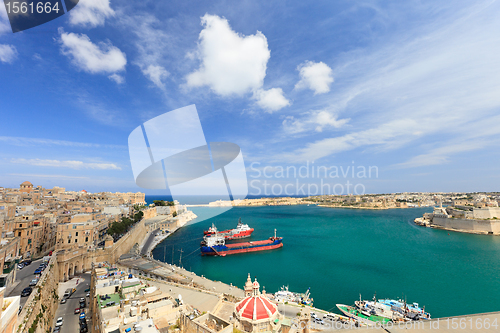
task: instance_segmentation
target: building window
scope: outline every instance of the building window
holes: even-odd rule
[[[68,239],[68,245],[70,243],[70,239]]]
[[[75,243],[77,243],[77,238],[75,238]]]
[[[18,232],[18,236],[20,237],[21,236],[21,232]]]
[[[19,227],[22,228],[22,224],[20,224]]]
[[[86,237],[85,240],[85,242],[88,242],[88,237]]]
[[[78,236],[78,232],[76,232],[75,236]]]

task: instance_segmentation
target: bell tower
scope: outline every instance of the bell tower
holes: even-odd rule
[[[248,275],[247,281],[246,281],[244,289],[245,293],[245,297],[252,296],[253,292],[253,285],[251,280],[250,273]]]

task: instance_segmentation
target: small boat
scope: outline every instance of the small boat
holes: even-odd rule
[[[391,319],[381,316],[374,314],[367,315],[363,313],[355,307],[350,306],[342,304],[336,304],[337,308],[345,315],[352,318],[357,320],[361,324],[369,326],[373,326],[382,324],[383,325],[388,323],[392,321]]]
[[[381,299],[376,302],[392,307],[391,310],[399,313],[403,315],[407,318],[413,320],[430,320],[431,318],[430,313],[426,312],[425,308],[420,308],[418,303],[407,304],[406,301],[401,300],[385,299]]]
[[[212,256],[224,256],[228,254],[232,254],[270,250],[279,248],[283,246],[282,237],[276,237],[276,229],[275,232],[274,237],[271,237],[267,240],[255,241],[230,244],[225,243],[226,238],[218,233],[211,235],[206,235],[200,246],[201,255],[203,256],[207,255]]]
[[[301,305],[306,305],[313,306],[313,300],[310,296],[310,287],[304,294],[300,293],[297,293],[289,291],[288,286],[282,286],[280,291],[279,291],[274,294],[274,300],[277,302],[284,302],[296,304]]]
[[[213,223],[212,225],[209,229],[204,231],[204,235],[213,235],[217,233],[225,237],[226,240],[238,239],[250,237],[254,229],[249,227],[248,225],[241,222],[241,217],[238,221],[237,227],[234,229],[230,229],[222,231],[218,231],[215,225]]]

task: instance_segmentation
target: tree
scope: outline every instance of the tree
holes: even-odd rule
[[[165,206],[167,205],[164,200],[154,200],[153,202],[155,206]]]
[[[175,210],[172,215],[174,217],[178,216],[177,215],[177,213]]]
[[[134,221],[135,223],[141,220],[144,214],[142,211],[140,211],[135,214],[134,215]]]

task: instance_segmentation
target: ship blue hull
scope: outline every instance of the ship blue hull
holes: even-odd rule
[[[261,241],[249,242],[233,244],[220,245],[212,246],[214,247],[202,246],[200,248],[202,255],[222,255],[231,254],[260,251],[269,250],[275,249],[283,246],[282,238],[276,238],[278,239],[273,239]]]

